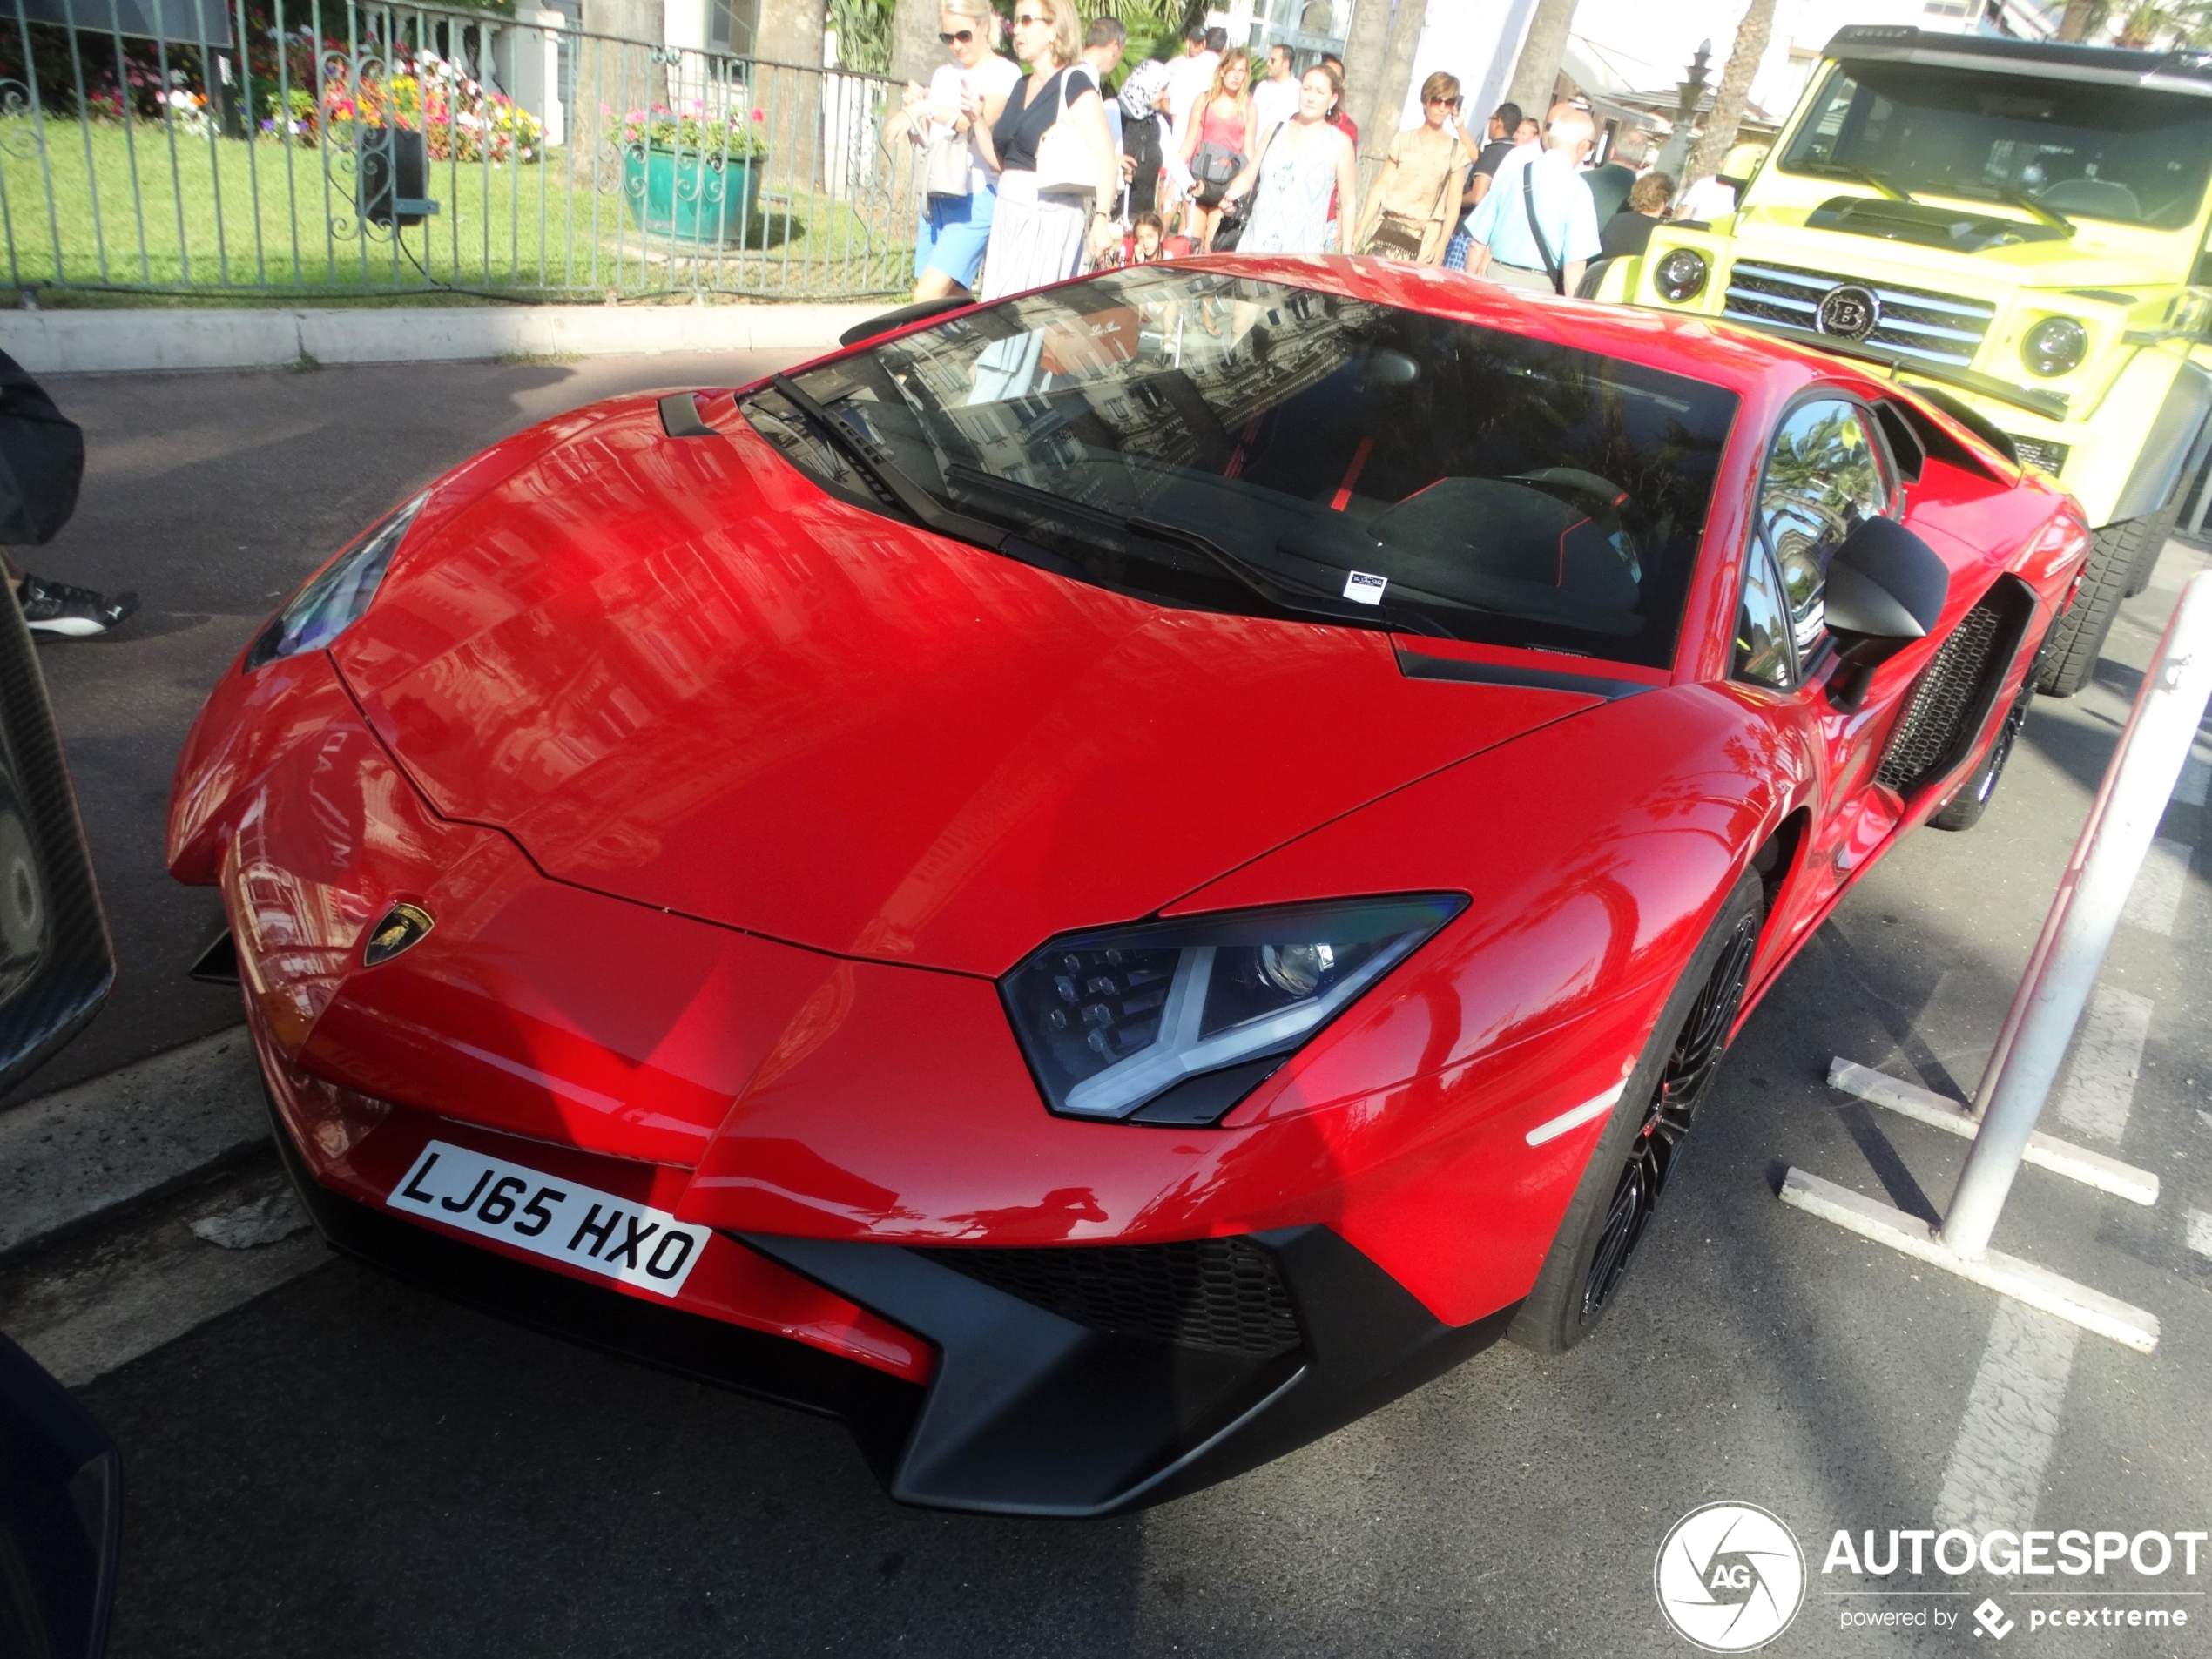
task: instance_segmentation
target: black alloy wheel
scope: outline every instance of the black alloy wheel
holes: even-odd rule
[[[1743,997],[1759,933],[1756,916],[1740,917],[1679,1031],[1622,1166],[1582,1288],[1581,1319],[1594,1321],[1622,1278],[1680,1156],[1698,1105],[1716,1073]]]
[[[1982,762],[1954,794],[1928,821],[1932,827],[1959,833],[1971,828],[1979,822],[1994,794],[2034,695],[2033,685],[2024,689],[2006,716]]]

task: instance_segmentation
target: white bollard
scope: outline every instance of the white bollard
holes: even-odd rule
[[[1968,1261],[1986,1255],[1991,1237],[2134,885],[2212,695],[2212,570],[2191,578],[2158,646],[2060,883],[1974,1099],[1981,1121],[1940,1231],[1943,1244]]]

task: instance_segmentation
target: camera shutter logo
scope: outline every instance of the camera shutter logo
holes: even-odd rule
[[[1655,1588],[1662,1614],[1677,1633],[1699,1648],[1716,1653],[1744,1652],[1761,1647],[1784,1632],[1796,1615],[1804,1599],[1806,1570],[1803,1554],[1787,1526],[1768,1511],[1748,1504],[1719,1501],[1694,1510],[1676,1522],[1660,1547],[1655,1568]]]
[[[1817,333],[1855,341],[1864,341],[1872,334],[1882,319],[1878,299],[1869,288],[1848,283],[1829,290],[1819,301],[1815,320]]]

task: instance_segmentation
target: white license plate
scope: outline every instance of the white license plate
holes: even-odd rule
[[[663,1296],[675,1297],[704,1251],[711,1230],[680,1222],[665,1211],[447,1143],[433,1139],[386,1198],[389,1207],[492,1238]]]

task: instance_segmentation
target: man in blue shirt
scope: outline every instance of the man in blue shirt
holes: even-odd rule
[[[1578,169],[1595,145],[1595,126],[1588,112],[1563,102],[1550,110],[1542,149],[1531,157],[1508,156],[1467,224],[1471,244],[1468,273],[1534,291],[1573,293],[1588,260],[1598,256],[1601,244],[1594,198]]]

